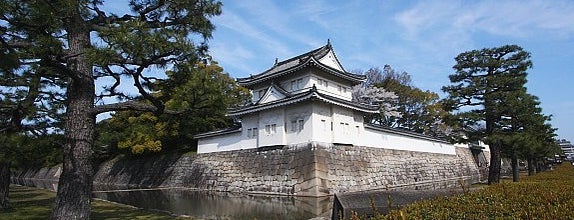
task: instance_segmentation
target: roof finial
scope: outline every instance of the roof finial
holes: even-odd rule
[[[275,62],[274,65],[277,65],[278,63],[278,58],[275,58]]]
[[[327,44],[328,45],[332,44],[330,43],[330,39],[328,37]]]

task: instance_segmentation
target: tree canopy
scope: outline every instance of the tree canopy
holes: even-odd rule
[[[451,84],[442,88],[448,94],[445,104],[446,109],[455,113],[457,125],[464,132],[462,138],[468,141],[483,141],[489,145],[491,156],[488,182],[493,183],[498,183],[500,178],[501,156],[503,148],[509,148],[508,143],[512,142],[509,134],[516,134],[523,131],[526,127],[544,126],[546,119],[540,112],[536,99],[526,93],[526,81],[527,71],[532,65],[530,54],[517,45],[507,45],[499,47],[481,49],[461,53],[455,58],[456,62],[454,66],[456,73],[449,76]],[[537,118],[527,119],[527,114]]]
[[[183,114],[173,115],[166,114],[157,116],[152,113],[140,113],[133,111],[129,111],[114,113],[112,117],[99,123],[98,145],[109,145],[120,150],[127,149],[133,154],[137,154],[157,152],[169,147],[173,149],[189,148],[193,147],[193,135],[200,133],[228,127],[234,122],[226,116],[228,108],[237,107],[249,101],[249,91],[245,88],[238,86],[233,78],[229,77],[215,61],[205,60],[203,62],[191,63],[180,66],[173,71],[168,71],[169,80],[153,86],[158,92],[153,95],[164,97],[166,101],[166,109],[173,111],[183,111]]]
[[[18,1],[14,0],[3,0],[0,4],[0,26],[1,66],[2,76],[10,76],[9,80],[0,81],[7,91],[14,91],[35,79],[37,87],[46,89],[40,93],[48,97],[64,100],[65,110],[63,125],[64,140],[63,145],[64,162],[55,206],[50,219],[89,219],[90,200],[93,169],[92,165],[95,124],[96,115],[104,112],[125,110],[148,111],[158,115],[163,113],[178,114],[184,111],[166,111],[166,100],[154,95],[150,86],[162,81],[166,78],[162,72],[179,64],[197,61],[207,49],[206,40],[211,37],[214,26],[209,19],[221,13],[221,2],[207,0],[132,0],[128,2],[126,14],[117,14],[105,11],[101,0]],[[137,95],[132,94],[124,87],[133,87]],[[37,115],[38,111],[32,111],[30,115]],[[36,98],[33,103],[43,103]]]

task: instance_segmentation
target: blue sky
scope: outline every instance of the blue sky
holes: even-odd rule
[[[398,71],[408,71],[417,87],[439,93],[442,86],[449,84],[448,75],[453,73],[454,57],[465,51],[516,43],[532,54],[533,68],[528,71],[528,88],[530,93],[539,97],[545,114],[553,114],[552,125],[558,129],[558,137],[574,141],[574,101],[573,97],[574,73],[574,1],[565,0],[543,1],[400,1],[377,1],[373,0],[359,1],[306,0],[278,1],[264,0],[224,1],[223,14],[212,19],[217,28],[209,42],[211,55],[232,77],[244,77],[262,72],[273,65],[275,58],[280,60],[292,57],[324,45],[329,38],[337,55],[347,71],[363,70],[388,64]]]

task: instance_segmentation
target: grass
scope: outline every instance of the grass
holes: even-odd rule
[[[16,186],[12,185],[10,188],[10,192],[9,196],[12,209],[11,211],[0,211],[0,219],[25,220],[47,219],[49,216],[54,203],[55,193],[47,190],[21,186]],[[162,220],[173,219],[188,220],[192,218],[180,217],[175,217],[164,213],[154,212],[138,209],[130,206],[99,200],[94,200],[92,203],[91,219],[107,219],[111,220],[116,219],[141,219]]]
[[[378,215],[373,219],[574,219],[572,212],[574,208],[574,167],[569,163],[564,163],[553,170],[522,178],[520,182],[511,182],[505,181],[499,184],[489,186],[477,191],[450,197],[445,197],[417,202],[397,210],[393,210],[387,215]]]

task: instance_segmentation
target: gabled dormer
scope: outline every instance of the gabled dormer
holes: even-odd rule
[[[282,88],[273,83],[272,83],[256,102],[255,104],[262,104],[275,101],[286,98],[286,97],[290,96],[290,93],[286,91]]]

